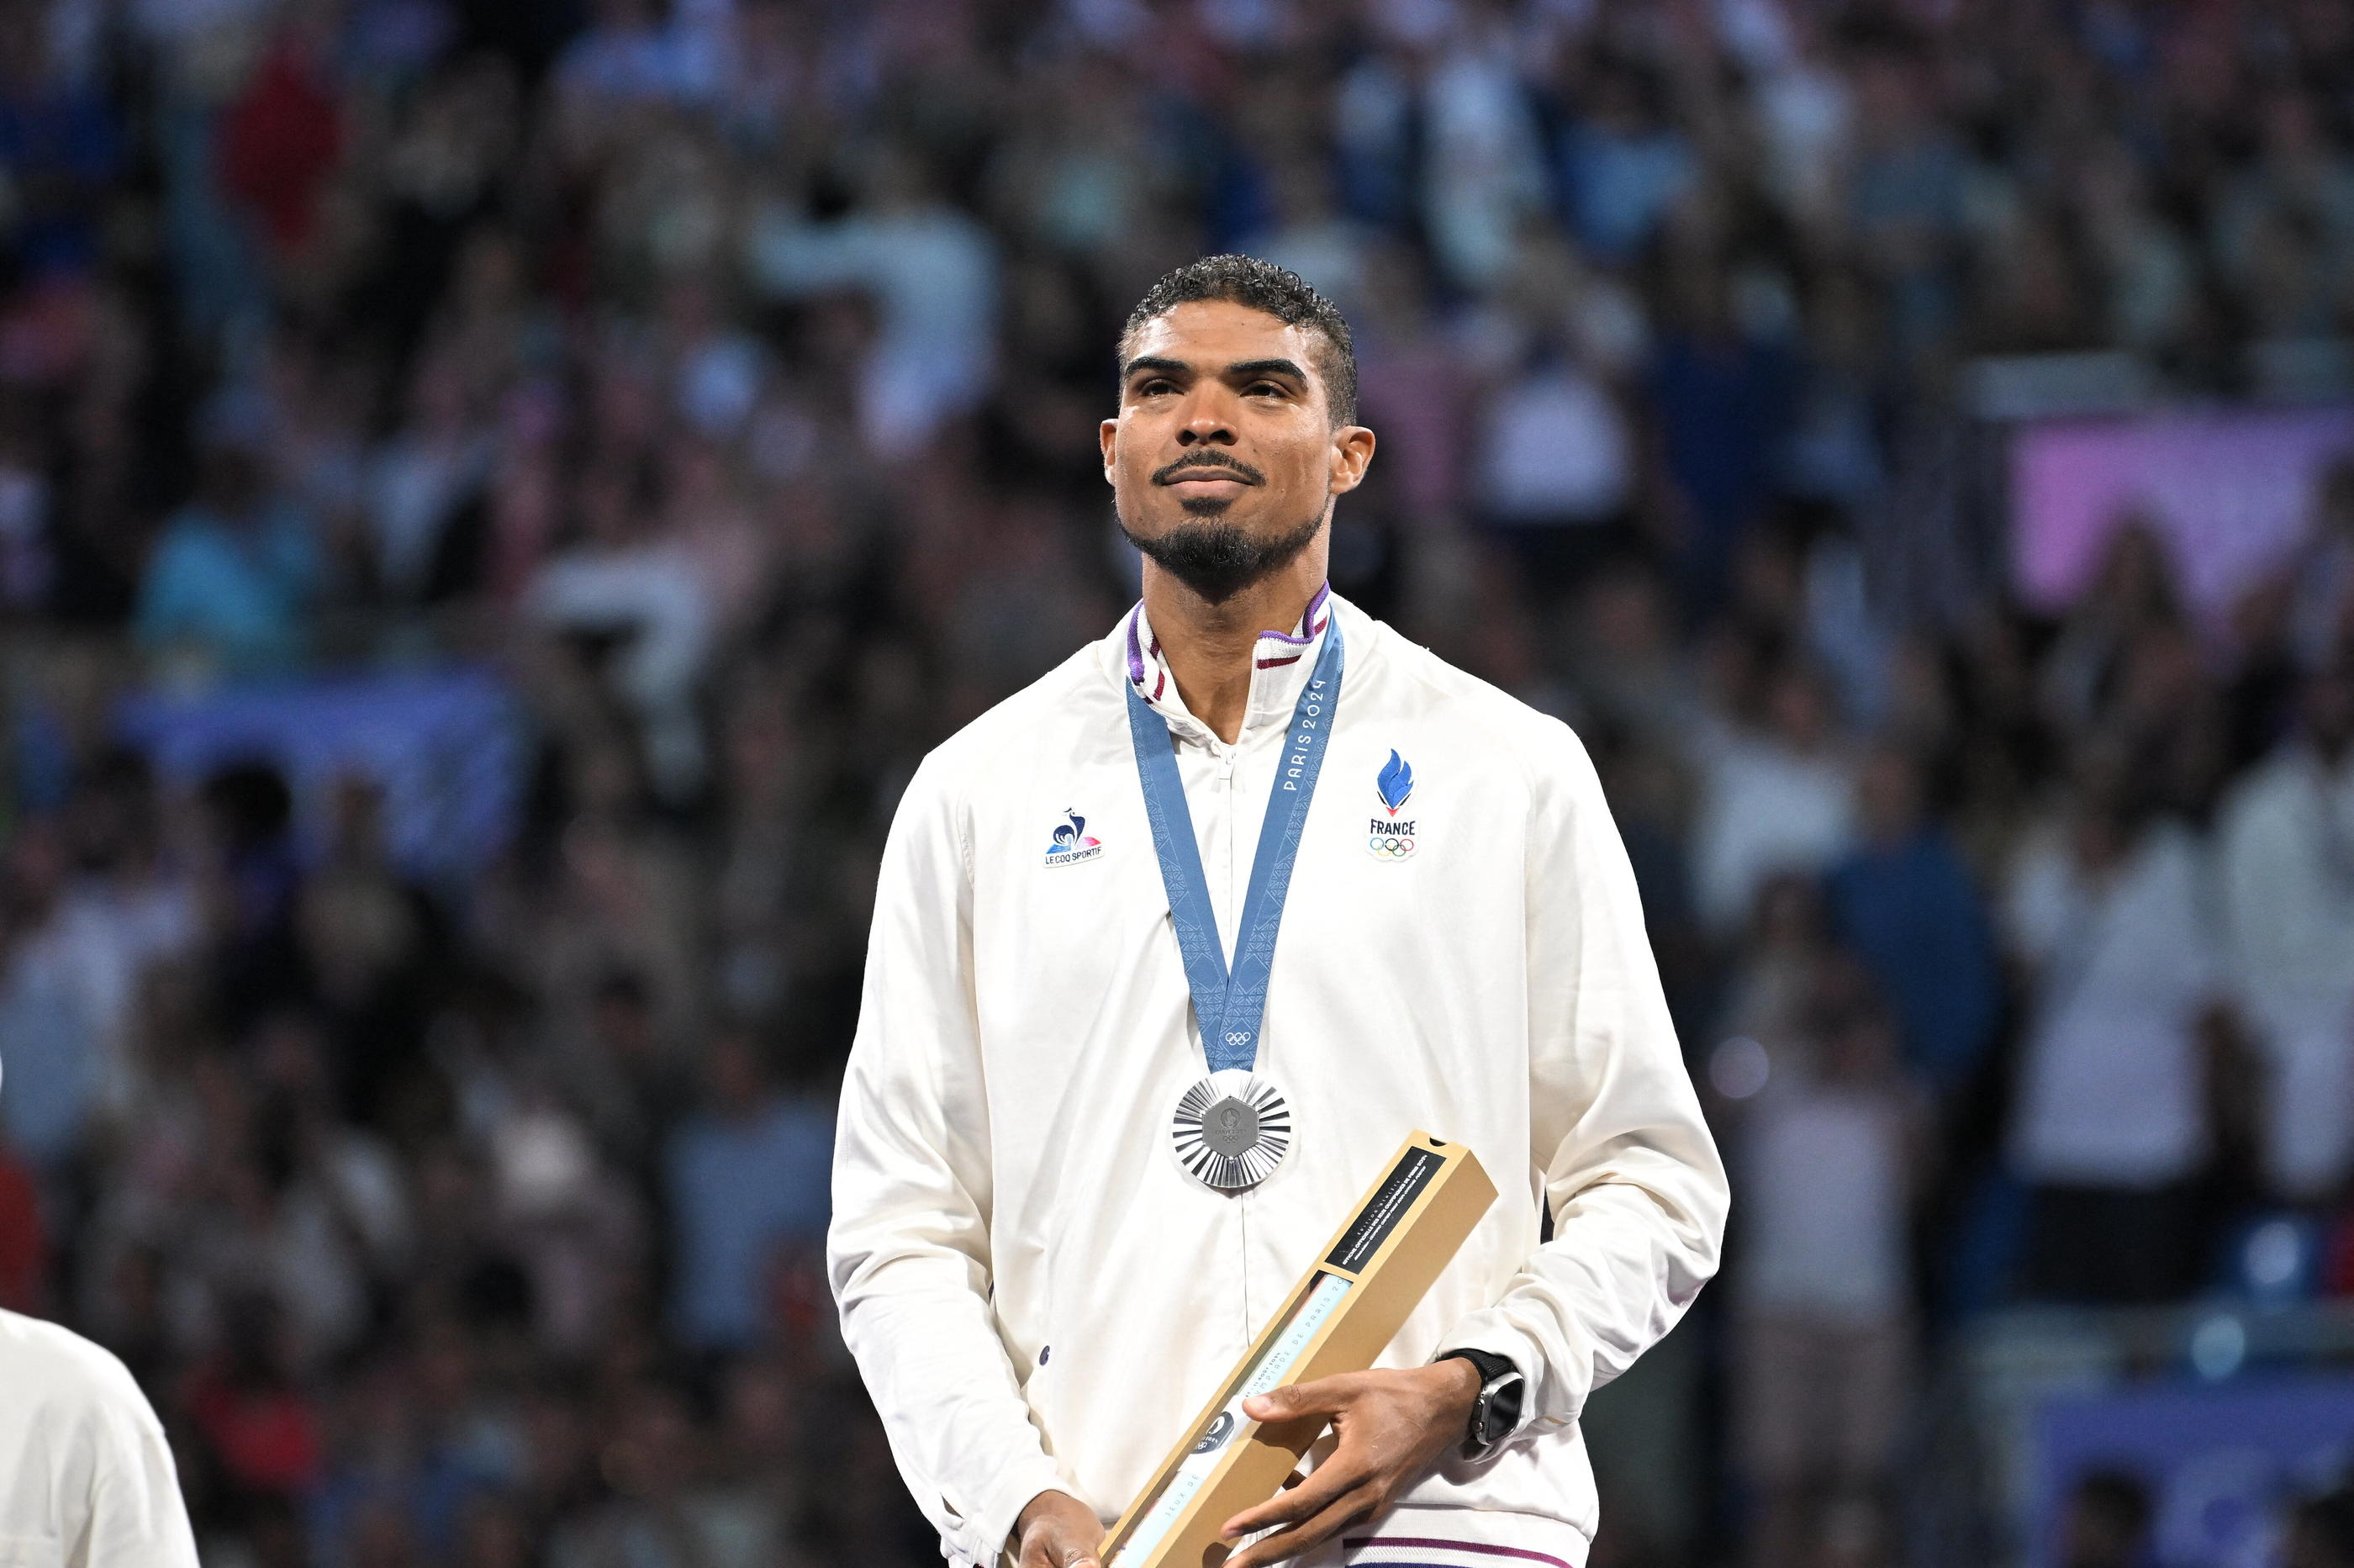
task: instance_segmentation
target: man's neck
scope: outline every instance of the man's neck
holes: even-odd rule
[[[1238,737],[1247,710],[1257,639],[1264,631],[1291,632],[1326,577],[1322,551],[1312,551],[1284,570],[1214,605],[1147,559],[1142,579],[1146,617],[1187,710],[1229,745]]]

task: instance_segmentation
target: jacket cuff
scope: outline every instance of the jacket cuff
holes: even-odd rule
[[[979,1510],[966,1521],[973,1539],[970,1544],[978,1568],[1000,1568],[1010,1535],[1022,1510],[1042,1492],[1056,1489],[1076,1493],[1043,1453],[1019,1454],[983,1488]]]
[[[1535,1342],[1492,1308],[1470,1314],[1440,1337],[1438,1343],[1443,1351],[1473,1350],[1508,1359],[1526,1381],[1518,1421],[1504,1441],[1508,1442],[1526,1432],[1540,1414],[1553,1415],[1548,1397],[1559,1392],[1557,1380],[1551,1379]]]

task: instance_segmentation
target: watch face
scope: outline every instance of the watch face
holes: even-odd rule
[[[1517,1425],[1524,1386],[1524,1379],[1515,1372],[1491,1383],[1480,1393],[1474,1418],[1479,1443],[1490,1444],[1499,1442]]]

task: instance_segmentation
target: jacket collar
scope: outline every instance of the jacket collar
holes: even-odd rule
[[[1327,584],[1320,588],[1291,631],[1261,631],[1256,643],[1250,691],[1240,740],[1264,726],[1285,726],[1317,657],[1338,601]],[[1207,744],[1215,740],[1213,731],[1187,711],[1140,599],[1108,640],[1120,675],[1183,738]]]

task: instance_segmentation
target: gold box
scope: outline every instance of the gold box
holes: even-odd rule
[[[1217,1528],[1237,1512],[1271,1499],[1327,1425],[1320,1419],[1262,1425],[1241,1414],[1241,1400],[1273,1388],[1371,1367],[1496,1198],[1496,1188],[1466,1145],[1446,1143],[1418,1131],[1408,1138],[1205,1407],[1102,1544],[1101,1559],[1108,1568],[1215,1568],[1235,1549],[1217,1539]]]

